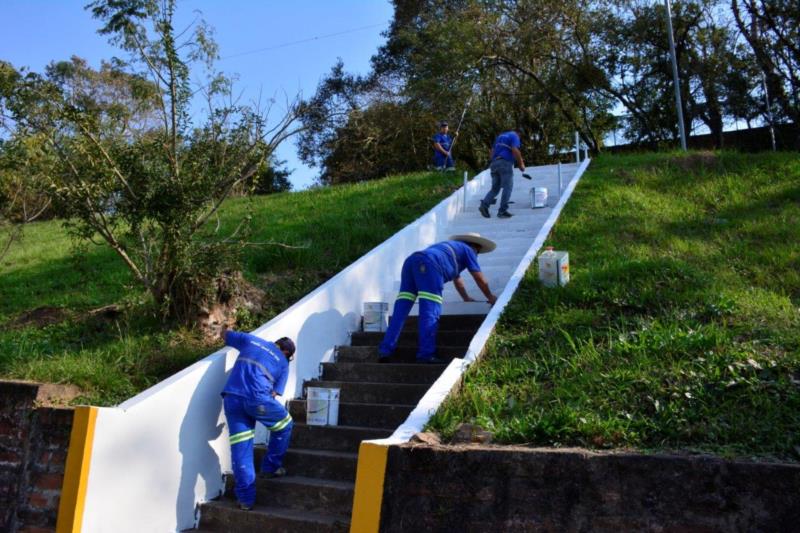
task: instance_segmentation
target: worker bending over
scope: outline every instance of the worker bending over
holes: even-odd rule
[[[481,236],[477,232],[451,236],[449,240],[435,244],[406,258],[402,266],[400,291],[397,297],[387,331],[379,347],[380,362],[391,362],[391,355],[396,348],[399,336],[405,321],[416,299],[420,300],[419,306],[418,341],[417,361],[425,363],[444,363],[436,354],[436,337],[443,299],[442,295],[444,283],[452,280],[457,291],[465,302],[474,301],[468,294],[460,275],[464,268],[468,270],[491,305],[496,299],[480,269],[477,259],[477,254],[491,252],[497,246],[494,242]]]
[[[292,419],[283,404],[275,398],[283,394],[287,382],[289,366],[295,352],[295,345],[291,339],[284,337],[273,343],[250,334],[227,330],[224,326],[220,334],[226,345],[236,348],[239,353],[222,392],[224,412],[229,428],[232,464],[235,482],[235,493],[241,509],[251,510],[255,502],[256,492],[253,451],[255,422],[260,421],[270,432],[268,448],[262,462],[260,477],[283,477],[287,472],[282,466],[284,456],[288,448],[293,424]]]

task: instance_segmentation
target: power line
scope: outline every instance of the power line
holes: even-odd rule
[[[262,52],[274,50],[300,44],[347,34],[372,28],[385,25],[385,23],[379,23],[350,29],[339,32],[312,37],[296,41],[289,42],[271,46],[238,53],[226,56],[221,58],[223,60]]]

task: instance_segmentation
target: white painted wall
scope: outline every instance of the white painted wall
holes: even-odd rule
[[[455,358],[448,365],[445,370],[433,384],[404,422],[387,438],[367,441],[378,445],[393,445],[405,443],[415,434],[422,431],[424,427],[453,389],[459,383],[468,367],[476,361],[482,352],[502,313],[517,289],[531,263],[535,258],[590,162],[588,157],[578,166],[544,222],[539,228],[533,241],[515,267],[513,273],[472,340],[464,358]]]
[[[217,496],[223,488],[222,473],[230,470],[228,435],[219,394],[237,353],[227,348],[211,355],[114,408],[101,408],[98,414],[90,466],[82,532],[165,532],[192,528],[195,524],[196,505]],[[299,397],[303,381],[318,377],[320,362],[331,360],[335,346],[349,343],[349,333],[359,328],[362,302],[393,299],[402,260],[409,254],[436,241],[438,227],[451,221],[462,209],[464,194],[458,190],[426,214],[371,251],[291,307],[255,331],[261,337],[272,341],[286,335],[296,340],[297,352],[291,367],[285,398]],[[473,197],[482,186],[477,179],[467,184],[467,197]]]

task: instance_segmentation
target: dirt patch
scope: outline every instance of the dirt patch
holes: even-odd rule
[[[42,306],[31,310],[24,312],[11,322],[10,326],[14,328],[22,328],[30,326],[43,327],[59,323],[68,318],[69,314],[63,307]]]
[[[233,328],[237,325],[237,314],[244,311],[256,316],[262,311],[265,299],[265,292],[247,281],[239,271],[222,277],[217,280],[217,288],[215,301],[201,306],[197,314],[195,323],[207,340],[216,339],[223,325]]]
[[[684,156],[675,156],[670,159],[670,163],[684,172],[691,173],[697,173],[703,171],[714,170],[718,168],[720,164],[719,157],[713,152],[705,151],[693,153]]]

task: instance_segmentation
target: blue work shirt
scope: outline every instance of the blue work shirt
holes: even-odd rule
[[[264,402],[272,398],[273,391],[278,395],[282,395],[284,391],[288,377],[288,361],[283,353],[276,344],[247,333],[232,331],[227,331],[225,337],[226,345],[236,348],[239,352],[222,393],[236,395],[257,402]]]
[[[452,281],[460,276],[460,274],[465,268],[470,272],[479,272],[481,271],[477,261],[477,255],[474,249],[467,244],[461,241],[444,241],[426,248],[422,253],[432,260],[442,275],[445,282]]]
[[[493,148],[491,160],[493,161],[499,158],[507,160],[514,163],[515,159],[510,147],[519,149],[521,146],[521,142],[519,137],[515,131],[508,131],[500,134],[496,139]]]
[[[438,133],[432,137],[432,143],[439,143],[444,150],[448,152],[450,151],[452,144],[452,138],[448,134]],[[434,160],[437,164],[437,166],[443,166],[445,162],[446,156],[434,148]]]

